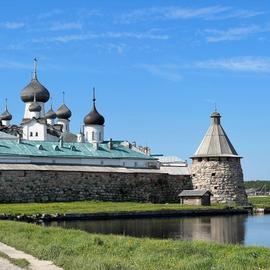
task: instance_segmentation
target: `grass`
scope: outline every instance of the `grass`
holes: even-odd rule
[[[224,245],[212,243],[164,240],[140,239],[128,237],[109,235],[100,235],[90,234],[82,231],[51,227],[47,228],[32,224],[21,223],[12,221],[0,221],[0,241],[15,247],[41,259],[50,260],[66,270],[72,270],[76,269],[85,270],[154,270],[162,269],[171,270],[177,269],[186,270],[208,270],[212,269],[219,270],[270,269],[270,249],[257,247],[245,247],[238,245]]]
[[[180,210],[203,209],[222,209],[227,207],[224,205],[214,205],[209,207],[201,206],[192,206],[177,204],[156,204],[146,203],[124,202],[108,202],[86,201],[81,201],[79,202],[72,202],[40,203],[29,203],[7,204],[0,204],[0,213],[11,214],[42,214],[44,213],[49,214],[53,214],[60,213],[58,214],[77,213],[85,213],[118,212],[128,212],[149,211],[172,210]]]
[[[270,196],[253,196],[249,197],[249,201],[253,204],[252,205],[258,208],[270,208]]]
[[[15,265],[21,268],[28,269],[30,268],[28,268],[30,264],[26,259],[17,259],[9,257],[8,255],[0,251],[0,257],[5,259],[7,260],[14,265]]]

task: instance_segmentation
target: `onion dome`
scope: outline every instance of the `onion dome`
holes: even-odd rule
[[[5,120],[3,121],[8,121],[12,120],[12,116],[8,110],[7,103],[7,99],[5,100],[6,104],[5,107],[5,111],[1,114],[0,115],[0,121]]]
[[[36,100],[36,93],[34,96],[34,101],[30,104],[29,109],[30,112],[39,112],[41,111],[41,107],[37,101]]]
[[[63,91],[63,103],[58,109],[56,112],[56,114],[57,118],[62,119],[69,119],[72,115],[72,113],[70,109],[65,105],[64,98],[65,93]]]
[[[84,117],[84,124],[87,125],[104,125],[105,121],[104,117],[97,111],[95,104],[96,100],[95,95],[95,87],[93,90],[93,107],[91,111]]]
[[[37,65],[37,61],[38,60],[34,59],[34,73],[33,77],[31,81],[21,92],[21,98],[23,102],[32,102],[34,99],[34,95],[36,95],[36,98],[37,102],[42,102],[44,103],[48,101],[50,97],[50,94],[48,90],[38,81],[37,76],[37,71],[36,73]]]
[[[45,114],[45,118],[48,119],[56,119],[57,116],[55,112],[53,111],[52,106],[51,104],[51,107],[49,111]]]

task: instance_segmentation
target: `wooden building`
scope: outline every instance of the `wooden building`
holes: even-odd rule
[[[211,196],[213,196],[211,192],[206,190],[183,190],[179,195],[181,204],[192,205],[200,205],[207,206],[211,205]]]

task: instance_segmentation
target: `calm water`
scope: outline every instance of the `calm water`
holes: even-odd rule
[[[164,239],[168,238],[178,240],[178,239],[193,240],[216,241],[222,243],[237,243],[247,245],[257,245],[270,247],[270,215],[255,216],[239,215],[234,216],[207,217],[173,218],[158,218],[136,219],[105,220],[93,221],[76,221],[52,222],[45,225],[52,226],[60,226],[66,228],[71,228],[83,230],[92,233],[113,234],[126,235],[138,237],[146,237]]]

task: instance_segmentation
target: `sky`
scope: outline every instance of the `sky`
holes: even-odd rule
[[[237,151],[243,158],[242,163],[246,180],[257,179],[270,179],[270,118],[270,4],[269,0],[253,1],[246,0],[238,1],[184,1],[145,1],[115,1],[61,0],[56,1],[16,0],[0,0],[0,108],[4,111],[4,100],[8,97],[8,107],[13,116],[13,124],[19,124],[23,116],[24,104],[20,99],[20,91],[31,80],[34,58],[38,58],[38,79],[51,93],[53,106],[55,110],[61,105],[61,92],[65,91],[65,102],[72,111],[71,128],[73,132],[78,132],[85,116],[90,111],[92,104],[92,87],[96,88],[97,108],[105,117],[105,138],[109,138],[136,141],[138,145],[149,145],[153,154],[175,155],[190,161],[189,157],[194,154],[210,124],[210,115],[214,110],[216,104],[218,110],[222,115],[222,124]]]

